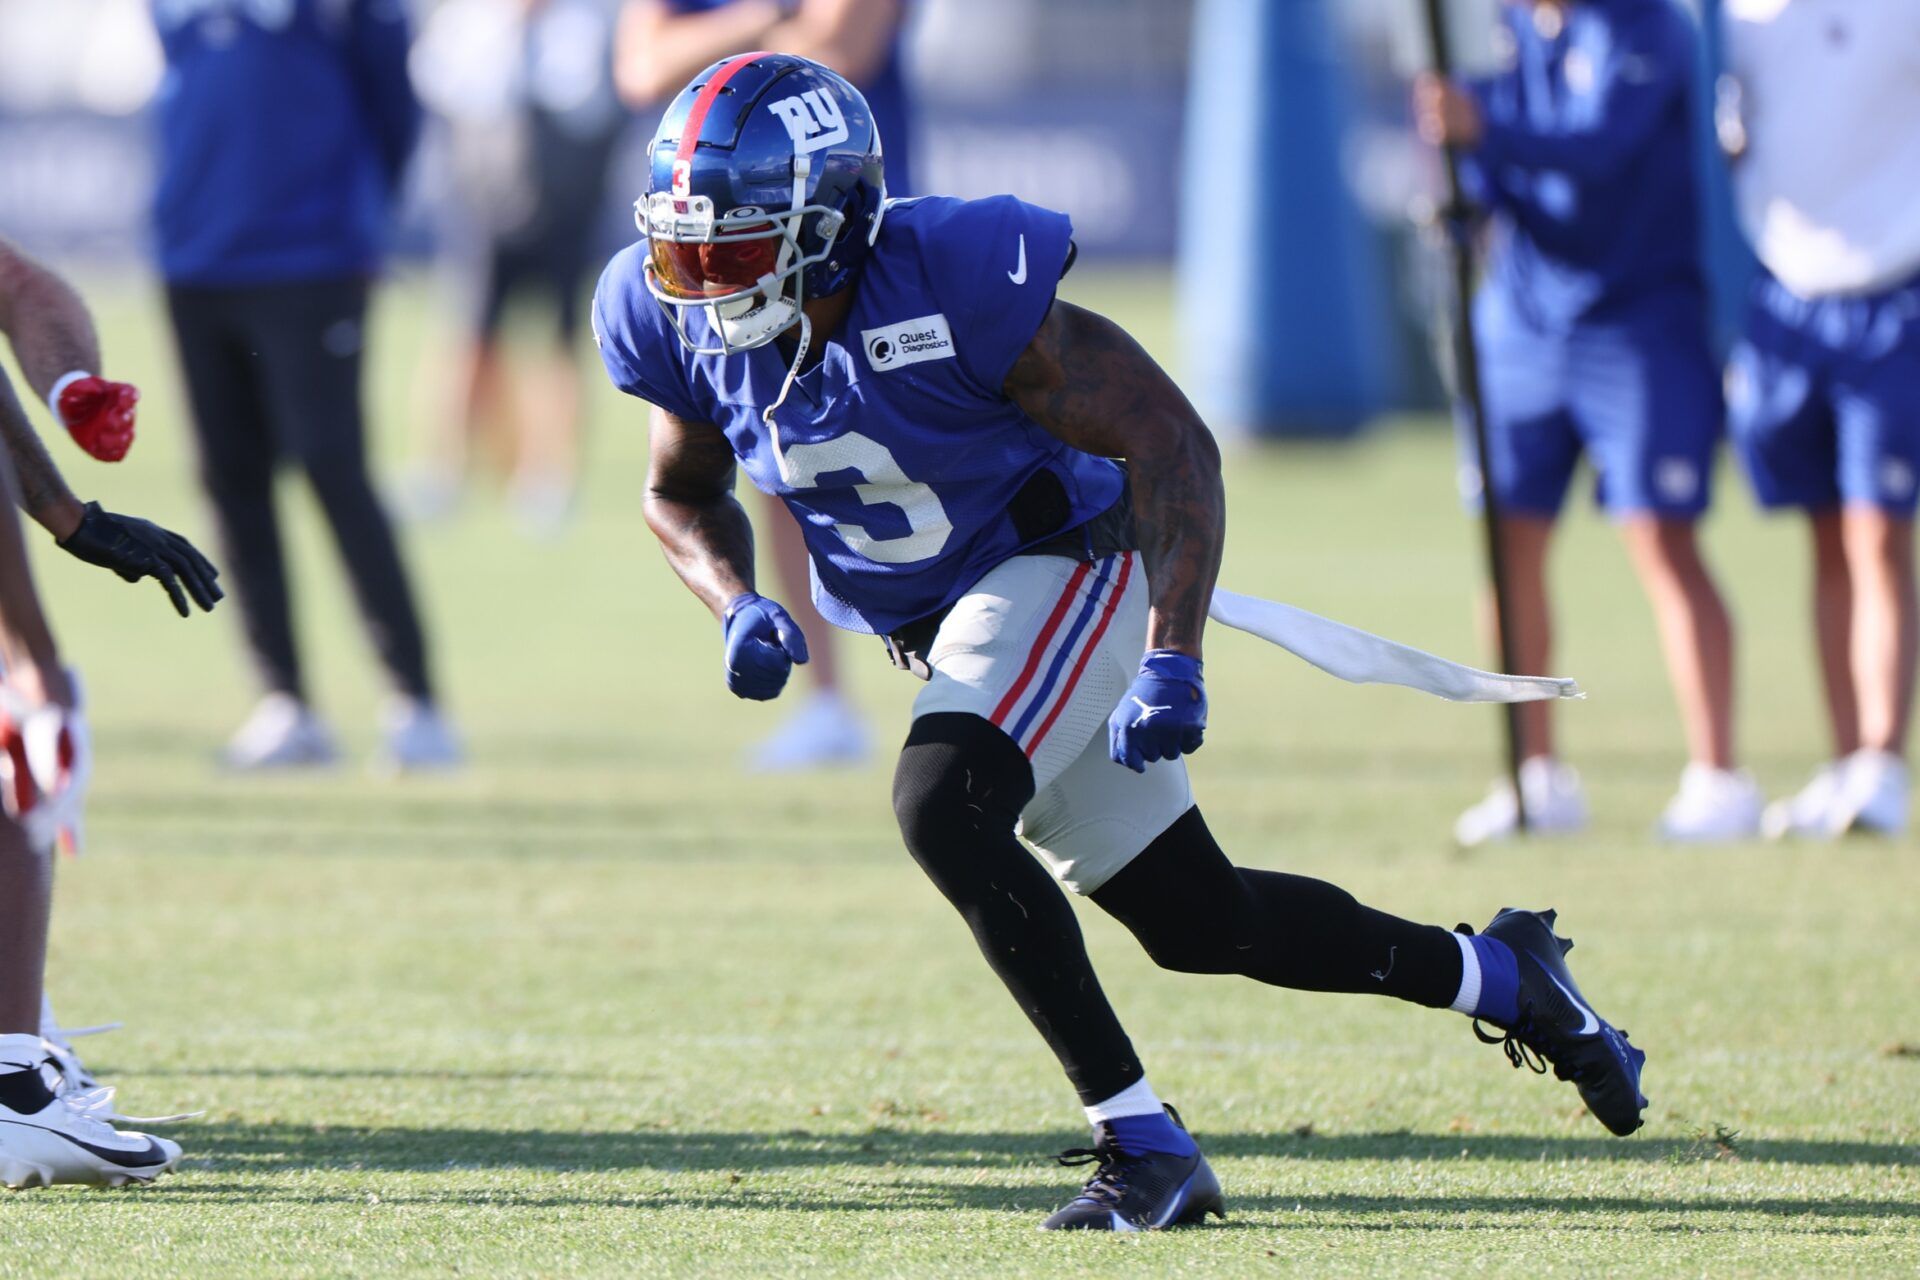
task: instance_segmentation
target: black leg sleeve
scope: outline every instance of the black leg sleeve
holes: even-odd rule
[[[1343,889],[1308,877],[1233,867],[1212,837],[1197,808],[1190,809],[1138,857],[1090,897],[1129,928],[1159,965],[1182,972],[1239,974],[1277,986],[1314,991],[1385,994],[1431,1007],[1447,1007],[1457,995],[1463,971],[1458,943],[1447,929],[1409,922],[1362,905]]]
[[[1101,1101],[1140,1081],[1144,1072],[1094,973],[1076,918],[1062,889],[1014,836],[1017,818],[1034,793],[1031,767],[1015,743],[981,716],[943,712],[916,719],[899,760],[892,791],[895,809],[909,852],[970,926],[980,950],[1060,1061],[1084,1104]]]

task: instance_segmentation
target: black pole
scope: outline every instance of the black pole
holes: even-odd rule
[[[1499,658],[1502,671],[1517,672],[1504,550],[1499,534],[1500,515],[1494,491],[1472,311],[1474,264],[1471,241],[1467,233],[1467,211],[1460,187],[1458,154],[1452,145],[1444,146],[1445,200],[1440,222],[1450,250],[1454,284],[1455,322],[1452,328],[1456,394],[1471,431],[1479,475],[1482,519],[1488,575],[1493,593],[1499,637]],[[1503,708],[1506,733],[1507,767],[1515,799],[1518,830],[1525,832],[1530,824],[1520,781],[1521,745],[1520,704],[1508,703]],[[1425,0],[1424,6],[1434,72],[1445,78],[1452,74],[1452,60],[1442,0]]]

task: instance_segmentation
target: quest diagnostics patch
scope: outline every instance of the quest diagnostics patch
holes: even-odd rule
[[[948,322],[944,314],[937,313],[862,331],[861,340],[871,367],[877,371],[885,371],[929,360],[952,358],[954,351]]]

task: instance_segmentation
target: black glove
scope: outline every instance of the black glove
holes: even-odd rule
[[[96,502],[88,502],[81,522],[72,534],[57,545],[83,561],[112,570],[130,584],[150,575],[164,587],[181,617],[191,616],[188,597],[204,611],[211,611],[224,594],[217,582],[218,570],[185,539],[149,521],[106,511]]]

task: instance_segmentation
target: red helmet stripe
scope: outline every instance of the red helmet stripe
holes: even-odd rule
[[[676,159],[684,161],[691,158],[699,141],[701,131],[712,104],[722,89],[735,72],[759,58],[767,55],[767,51],[756,51],[735,56],[721,64],[710,79],[700,89],[689,111],[676,152]]]

